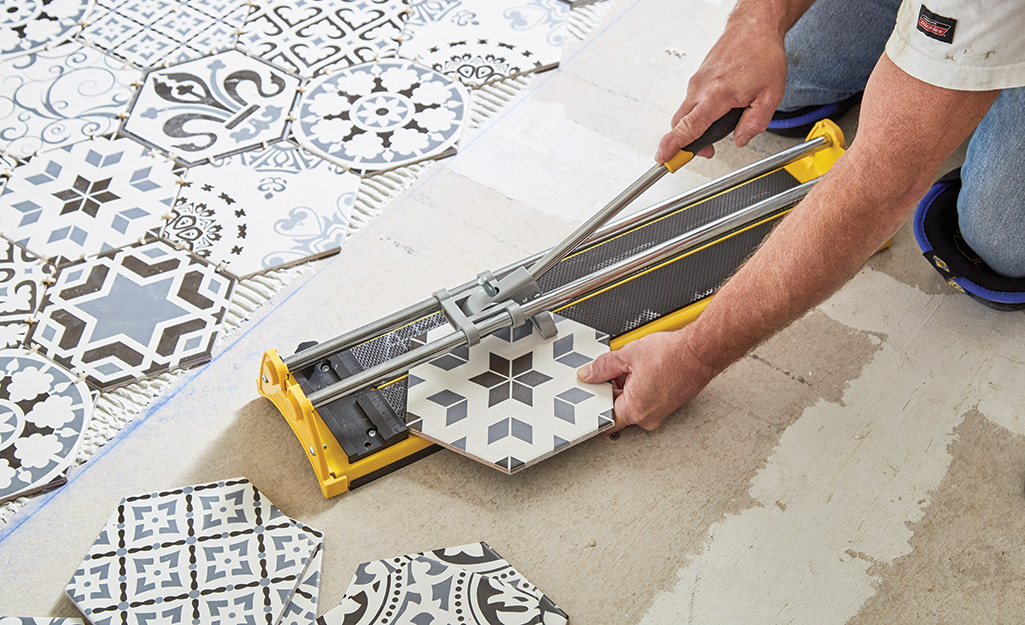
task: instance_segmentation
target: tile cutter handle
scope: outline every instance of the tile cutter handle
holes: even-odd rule
[[[604,224],[630,204],[667,173],[673,173],[691,161],[697,153],[725,137],[734,130],[744,110],[743,108],[735,108],[716,121],[697,139],[686,146],[675,156],[664,164],[655,165],[562,241],[549,250],[543,257],[530,266],[528,271],[535,281],[585,241]]]

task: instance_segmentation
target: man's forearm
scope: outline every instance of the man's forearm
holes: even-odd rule
[[[716,375],[759,343],[826,298],[854,275],[867,258],[900,227],[935,177],[941,164],[975,127],[996,97],[996,92],[960,92],[932,87],[911,77],[892,64],[884,54],[866,89],[858,138],[837,165],[785,219],[747,263],[726,284],[697,321],[683,331],[692,354],[706,364],[711,374]]]

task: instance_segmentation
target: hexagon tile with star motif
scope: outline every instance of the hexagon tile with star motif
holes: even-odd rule
[[[164,240],[154,240],[106,253],[79,263],[62,266],[43,299],[37,324],[33,326],[27,342],[40,346],[47,356],[75,372],[83,374],[91,386],[103,390],[177,368],[208,361],[235,282],[233,278],[197,256],[176,248]]]
[[[596,434],[614,424],[611,384],[583,384],[576,378],[576,369],[609,349],[609,336],[574,321],[556,316],[557,336],[546,340],[533,331],[530,324],[513,329],[506,329],[482,339],[481,343],[469,349],[464,347],[411,370],[408,378],[407,423],[410,429],[423,437],[508,473],[521,470]],[[418,345],[451,332],[446,325],[414,340]]]

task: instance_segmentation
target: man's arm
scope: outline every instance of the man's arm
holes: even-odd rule
[[[581,371],[581,378],[589,382],[616,380],[617,428],[636,423],[647,429],[656,428],[672,411],[695,396],[715,376],[758,344],[828,297],[855,274],[865,261],[898,229],[933,182],[943,162],[980,122],[999,92],[968,92],[939,88],[913,78],[893,64],[884,53],[873,72],[864,95],[858,134],[850,149],[775,230],[745,265],[723,286],[697,321],[677,332],[654,334],[606,355]]]

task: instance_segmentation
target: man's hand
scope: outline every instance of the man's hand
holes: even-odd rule
[[[748,7],[742,2],[731,16],[724,33],[705,58],[701,66],[689,81],[685,99],[672,119],[671,130],[661,140],[655,159],[659,164],[669,160],[681,149],[697,138],[715,121],[734,108],[747,108],[734,133],[734,142],[741,148],[767,127],[784,94],[787,66],[783,42],[785,33],[796,18],[806,6],[791,7],[787,17],[772,19],[772,12],[763,6]],[[714,153],[714,149],[707,148],[698,154],[708,157]]]
[[[713,377],[713,372],[695,356],[687,344],[684,331],[655,333],[632,342],[618,350],[604,354],[577,372],[582,382],[593,383],[612,381],[616,422],[610,433],[620,430],[629,425],[637,425],[649,431],[659,427],[668,415],[698,394]]]

